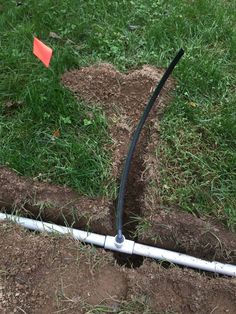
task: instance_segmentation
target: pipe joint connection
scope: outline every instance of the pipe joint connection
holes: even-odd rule
[[[115,237],[115,239],[114,243],[117,248],[120,249],[123,245],[125,241],[125,237],[121,234],[120,236],[118,233]]]

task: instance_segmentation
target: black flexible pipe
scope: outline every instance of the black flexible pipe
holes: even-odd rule
[[[116,242],[121,244],[124,240],[123,231],[123,212],[124,206],[125,190],[129,173],[132,158],[139,138],[142,129],[148,116],[148,115],[152,108],[166,81],[168,79],[174,68],[184,54],[184,50],[181,48],[175,57],[170,64],[150,98],[149,102],[145,108],[142,116],[133,135],[127,155],[124,166],[120,182],[119,192],[118,197],[116,211],[116,219],[117,229]]]

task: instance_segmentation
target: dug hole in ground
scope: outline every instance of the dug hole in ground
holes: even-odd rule
[[[1,251],[0,262],[1,277],[0,286],[0,308],[3,313],[88,313],[102,307],[113,313],[125,310],[129,313],[194,313],[236,313],[236,285],[235,278],[228,278],[167,265],[159,265],[154,261],[135,258],[131,259],[83,245],[69,238],[31,233],[3,221],[0,225],[1,238],[0,247]],[[137,242],[184,253],[211,261],[214,260],[225,263],[236,264],[236,236],[218,222],[199,218],[177,210],[166,211],[161,208],[158,196],[150,182],[159,182],[158,171],[159,165],[154,153],[155,148],[158,144],[158,123],[164,107],[169,103],[175,83],[171,78],[167,83],[143,130],[133,161],[128,183],[125,207],[125,235],[130,239],[134,235]],[[119,179],[130,139],[151,92],[162,75],[164,70],[148,66],[123,74],[107,63],[65,73],[62,78],[62,83],[72,91],[78,98],[87,102],[89,106],[99,106],[106,114],[113,143],[110,149],[112,156],[111,177]],[[50,221],[58,224],[73,223],[72,227],[108,235],[114,235],[114,199],[96,199],[86,198],[67,188],[30,180],[20,176],[10,169],[1,166],[0,179],[0,204],[2,209],[11,214],[16,207],[20,215],[34,218],[39,217],[45,221]],[[136,233],[138,223],[130,219],[134,215],[138,215],[144,219],[149,227],[144,233]]]

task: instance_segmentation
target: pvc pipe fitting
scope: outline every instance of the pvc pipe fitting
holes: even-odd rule
[[[106,249],[128,254],[134,254],[146,257],[160,260],[202,270],[236,277],[236,265],[226,264],[220,263],[215,261],[211,262],[180,253],[158,248],[136,243],[133,241],[124,239],[122,245],[116,242],[116,237],[102,235],[88,232],[66,227],[22,217],[0,213],[0,221],[12,221],[28,229],[44,232],[54,232],[62,234],[67,234],[80,241],[102,247]]]
[[[106,238],[104,248],[107,249],[114,251],[117,251],[123,253],[129,254],[133,254],[134,244],[135,242],[130,240],[126,240],[126,239],[120,244],[116,242],[116,237],[108,236],[106,236]]]
[[[114,241],[114,243],[117,248],[121,248],[123,245],[125,241],[125,238],[122,234],[121,236],[117,235],[116,234]]]

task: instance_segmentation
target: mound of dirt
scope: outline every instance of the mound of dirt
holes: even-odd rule
[[[203,276],[191,270],[175,268],[165,269],[161,266],[148,260],[138,269],[127,269],[117,266],[111,253],[82,244],[69,238],[37,234],[24,230],[17,226],[7,223],[0,223],[0,239],[4,239],[0,244],[0,312],[4,314],[21,313],[34,313],[38,314],[51,313],[91,313],[97,313],[95,309],[109,313],[117,312],[138,314],[145,313],[223,313],[234,314],[236,309],[236,279],[212,278]]]
[[[163,75],[164,70],[149,66],[143,66],[141,70],[136,70],[125,73],[121,73],[115,69],[111,64],[100,64],[93,66],[87,67],[65,73],[62,77],[63,84],[73,92],[79,98],[91,104],[99,104],[106,114],[109,124],[109,128],[114,144],[112,148],[113,160],[113,175],[117,176],[120,171],[121,163],[126,155],[130,139],[138,121],[149,98],[153,90]],[[173,90],[174,83],[173,79],[169,79],[166,84],[161,95],[157,101],[157,103],[150,115],[149,122],[156,116],[157,112],[163,108],[170,98],[169,93],[172,88]],[[143,145],[143,151],[146,145]]]

